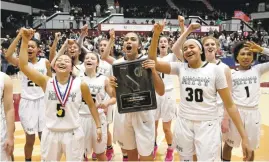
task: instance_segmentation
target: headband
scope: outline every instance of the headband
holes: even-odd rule
[[[189,39],[185,41],[183,45],[189,41],[192,41],[196,43],[201,50],[202,50],[202,46],[200,42],[198,40],[194,39]]]

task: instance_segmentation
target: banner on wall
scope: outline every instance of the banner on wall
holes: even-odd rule
[[[100,30],[103,31],[107,31],[113,28],[116,31],[124,32],[124,31],[128,32],[130,31],[139,32],[143,32],[152,31],[153,29],[153,25],[143,24],[109,24],[100,24],[99,27]],[[211,29],[219,31],[219,26],[201,26],[201,29],[195,31],[198,32],[209,32],[210,30]],[[180,31],[180,28],[177,26],[166,26],[164,29],[165,32],[169,32]]]

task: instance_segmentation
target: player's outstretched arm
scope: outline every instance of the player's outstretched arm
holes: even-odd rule
[[[249,161],[252,155],[252,151],[250,147],[248,137],[245,131],[240,115],[236,106],[233,101],[231,97],[231,94],[229,88],[226,88],[218,90],[218,92],[223,100],[224,106],[226,109],[228,114],[232,120],[236,127],[242,139],[242,146],[244,158],[244,162],[245,160]]]
[[[16,47],[22,36],[22,28],[21,28],[18,34],[11,44],[10,45],[5,55],[6,60],[11,64],[15,66],[18,66],[19,60],[18,58],[13,56],[14,50],[15,52]]]
[[[113,45],[115,40],[115,33],[114,29],[112,29],[109,31],[110,37],[110,38],[108,42],[108,44],[104,51],[105,52],[101,55],[101,59],[105,60],[107,62],[112,65],[113,63],[116,59],[112,57],[109,55],[111,50],[112,50]]]
[[[45,91],[47,82],[49,78],[48,76],[42,74],[36,70],[32,68],[28,65],[28,53],[27,51],[28,47],[28,43],[29,41],[32,37],[34,33],[35,32],[31,29],[26,29],[24,28],[22,32],[22,41],[19,58],[19,66],[21,71],[32,81],[38,85],[42,87],[43,91]]]
[[[182,47],[184,43],[186,40],[186,39],[189,35],[190,34],[197,29],[200,28],[200,24],[196,23],[193,23],[189,25],[189,26],[181,35],[177,40],[173,46],[172,49],[173,52],[177,57],[178,58],[183,61],[184,60],[182,51]]]
[[[15,122],[15,118],[14,114],[15,114],[14,110],[13,101],[13,88],[12,81],[9,76],[5,74],[4,79],[4,89],[3,96],[4,110],[6,118],[7,132],[7,137],[4,145],[5,149],[10,156],[12,155],[14,148],[14,138]]]
[[[158,43],[160,35],[162,32],[165,26],[166,22],[166,20],[162,20],[164,21],[154,24],[153,33],[153,35],[149,49],[148,54],[149,59],[151,59],[155,61],[157,60],[157,53]]]
[[[58,32],[54,34],[56,35],[55,36],[52,46],[50,48],[49,60],[51,63],[54,57],[55,57],[57,45],[59,41],[61,34],[62,33]]]

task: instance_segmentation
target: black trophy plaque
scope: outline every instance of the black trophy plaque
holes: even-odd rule
[[[118,112],[122,114],[123,113],[135,112],[148,110],[152,110],[157,108],[155,90],[152,79],[151,70],[149,69],[144,69],[141,63],[147,59],[141,59],[133,61],[114,64],[113,67],[113,73],[117,80],[118,86],[116,89],[116,96],[117,100]]]

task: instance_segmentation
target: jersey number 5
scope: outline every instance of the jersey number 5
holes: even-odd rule
[[[96,102],[96,98],[95,100],[96,95],[93,94],[91,95],[94,102],[95,104]],[[83,101],[86,105],[87,104],[85,100],[82,98],[82,103]]]
[[[65,116],[65,110],[63,109],[61,104],[57,104],[57,115],[56,113],[57,117],[61,117],[61,118]]]
[[[203,90],[201,89],[194,89],[194,90],[191,88],[186,88],[186,90],[188,93],[188,97],[186,97],[186,100],[190,102],[192,102],[194,100],[197,102],[203,102]]]
[[[32,81],[28,79],[28,83],[27,81],[28,87],[34,87],[39,85],[36,84]]]

